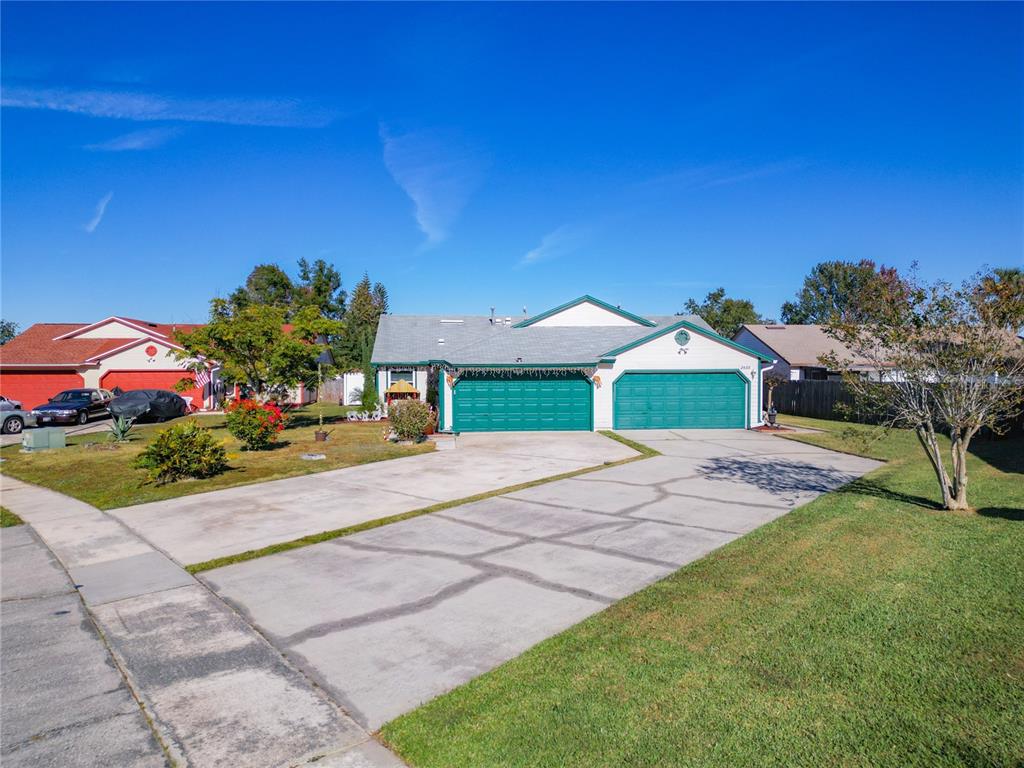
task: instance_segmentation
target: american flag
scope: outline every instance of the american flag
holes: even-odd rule
[[[201,387],[205,387],[211,380],[210,370],[204,367],[197,372],[195,378],[197,384]]]

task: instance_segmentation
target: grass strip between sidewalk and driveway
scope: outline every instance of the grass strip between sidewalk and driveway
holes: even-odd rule
[[[17,515],[5,507],[0,506],[0,527],[4,528],[17,526],[23,524],[23,520]]]
[[[411,767],[430,768],[449,766],[709,766],[766,765],[909,766],[1017,766],[1024,760],[1024,559],[1024,439],[976,442],[969,457],[971,514],[941,511],[935,474],[912,432],[803,420],[823,433],[786,434],[786,438],[884,459],[889,463],[734,541],[485,674],[382,726],[382,737]]]
[[[394,515],[302,537],[297,539],[185,566],[185,571],[195,574],[218,568],[312,545],[428,514],[557,481],[566,479],[660,455],[657,451],[610,431],[600,431],[603,435],[637,451],[640,455],[583,468],[466,497],[455,499]]]

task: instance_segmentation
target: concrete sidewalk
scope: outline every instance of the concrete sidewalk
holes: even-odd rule
[[[0,475],[3,504],[28,522],[69,573],[134,692],[151,717],[154,728],[172,758],[182,766],[292,766],[314,761],[319,765],[344,765],[349,768],[399,766],[403,763],[376,742],[226,604],[160,552],[137,537],[117,520],[75,499]],[[84,765],[122,765],[118,760],[104,760],[95,746],[72,738],[72,748],[83,751]],[[59,707],[61,692],[59,687],[44,696],[41,706]],[[48,670],[35,664],[23,674],[45,676]],[[8,645],[4,642],[5,698],[7,693]]]
[[[2,673],[0,677],[0,757],[5,768],[52,766],[90,768],[97,765],[122,766],[129,768],[158,768],[169,765],[162,749],[66,574],[28,525],[0,530],[0,552],[4,573],[0,588],[0,644],[2,651]]]

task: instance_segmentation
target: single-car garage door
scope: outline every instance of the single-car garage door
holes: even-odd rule
[[[100,384],[102,388],[113,390],[116,386],[125,391],[141,389],[159,389],[175,391],[175,385],[183,378],[193,378],[193,374],[186,370],[174,370],[150,371],[110,371],[103,375]],[[202,405],[202,392],[197,386],[179,393],[184,397],[192,397],[194,406],[198,407]]]
[[[619,429],[682,428],[744,428],[746,424],[746,381],[737,374],[729,372],[715,373],[660,372],[656,373],[625,373],[614,384],[614,428]]]
[[[0,394],[20,402],[26,410],[46,403],[49,399],[63,390],[81,388],[84,384],[82,376],[76,370],[6,370],[0,371]]]
[[[592,426],[592,384],[581,375],[547,376],[507,376],[478,374],[465,376],[456,383],[453,392],[453,427],[455,431],[591,430]]]

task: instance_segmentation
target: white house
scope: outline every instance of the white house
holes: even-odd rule
[[[761,367],[772,358],[718,335],[698,316],[639,316],[587,295],[537,315],[514,322],[511,317],[387,315],[381,318],[372,358],[380,393],[398,379],[408,380],[419,390],[421,398],[436,402],[442,431],[575,430],[677,428],[747,428],[761,423]]]

